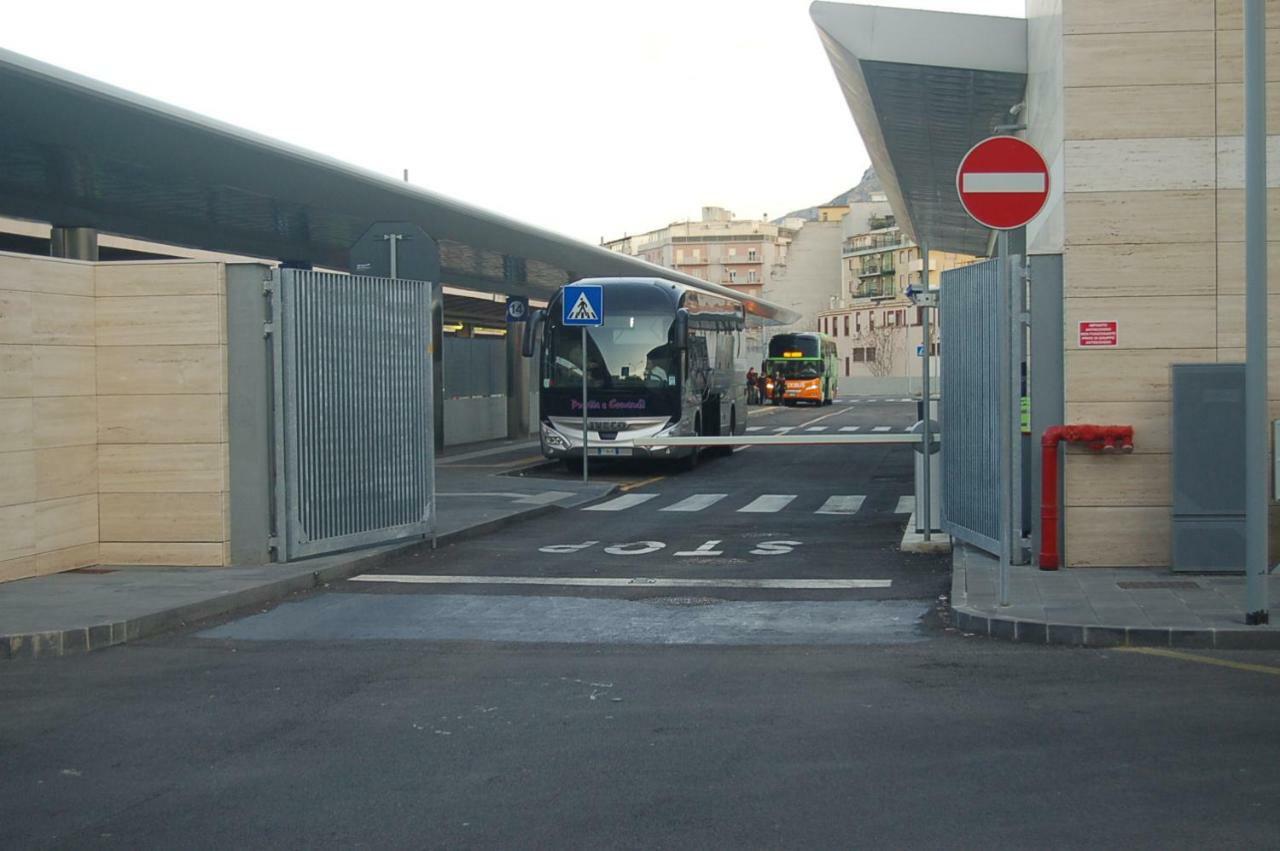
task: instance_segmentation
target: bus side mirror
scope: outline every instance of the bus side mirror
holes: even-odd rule
[[[546,311],[541,309],[532,311],[526,323],[525,333],[522,342],[522,356],[528,358],[533,357],[535,353],[537,336],[544,323]]]
[[[674,341],[676,349],[682,351],[686,350],[688,345],[688,329],[689,313],[686,308],[679,308],[676,312],[673,329],[674,333]]]

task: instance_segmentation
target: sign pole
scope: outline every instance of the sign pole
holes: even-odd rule
[[[1266,625],[1269,621],[1267,577],[1269,570],[1268,523],[1269,505],[1266,472],[1269,465],[1263,462],[1269,455],[1267,427],[1268,410],[1267,351],[1267,192],[1265,39],[1265,0],[1244,0],[1245,113],[1246,271],[1246,308],[1245,447],[1247,461],[1245,483],[1246,511],[1246,544],[1245,563],[1246,583],[1245,622],[1250,625]]]
[[[585,485],[589,480],[589,439],[588,374],[589,360],[587,327],[603,325],[604,309],[603,287],[598,284],[569,284],[562,289],[561,296],[563,313],[562,322],[567,327],[581,327],[582,372],[582,479]]]
[[[998,569],[998,602],[1000,606],[1009,606],[1009,576],[1013,553],[1014,530],[1012,522],[1013,441],[1017,433],[1011,428],[1014,396],[1012,392],[1013,376],[1013,358],[1012,321],[1013,305],[1007,230],[999,230],[997,238],[998,275],[1001,333],[999,338],[1002,343],[998,351],[1000,386],[998,393],[999,403],[997,407],[999,418],[998,434],[1001,438],[998,462],[1000,489],[1000,555]]]
[[[582,438],[583,454],[582,463],[583,483],[587,484],[589,480],[588,467],[588,449],[589,445],[588,426],[588,360],[587,337],[587,326],[583,325],[581,328],[582,352]]]
[[[923,495],[918,496],[918,502],[922,499],[922,503],[917,505],[923,525],[923,541],[931,542],[932,523],[931,486],[931,412],[930,359],[931,308],[922,308],[923,362],[922,389],[923,402],[922,431],[924,458],[922,473],[922,485]],[[922,263],[922,291],[928,293],[930,286],[929,251],[927,243],[922,241],[920,248]]]

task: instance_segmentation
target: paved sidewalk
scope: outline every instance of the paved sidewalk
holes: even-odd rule
[[[424,544],[415,542],[315,558],[291,563],[219,568],[181,566],[165,567],[97,567],[0,584],[0,659],[39,656],[57,656],[91,650],[139,639],[196,620],[224,614],[243,607],[268,604],[286,596],[373,569],[390,556]],[[494,530],[512,522],[594,501],[615,491],[616,485],[522,479],[437,467],[437,542],[443,545]]]
[[[1121,645],[1234,649],[1280,649],[1280,624],[1256,628],[1244,624],[1244,576],[1174,574],[1165,569],[1127,568],[1079,568],[1045,572],[1027,565],[1011,568],[1009,606],[998,606],[996,594],[997,559],[959,542],[954,549],[951,605],[955,625],[962,630],[1000,638],[1037,643],[1097,646]],[[1280,575],[1269,578],[1270,600],[1280,604]],[[1280,611],[1272,619],[1280,621]]]

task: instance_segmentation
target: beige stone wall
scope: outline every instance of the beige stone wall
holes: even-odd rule
[[[224,266],[215,262],[189,261],[95,264],[0,253],[0,582],[100,563],[221,565],[228,562],[225,285]]]
[[[97,303],[101,560],[105,563],[221,565],[228,562],[228,491],[225,267],[218,262],[153,262],[98,264],[96,287]]]
[[[94,264],[0,254],[0,582],[95,564],[98,560],[97,453],[96,438],[94,283]]]
[[[1243,356],[1243,230],[1240,1],[1231,0],[1071,0],[1062,4],[1063,104],[1065,195],[1065,397],[1067,422],[1132,423],[1135,427],[1135,454],[1125,457],[1097,457],[1072,451],[1066,464],[1066,557],[1069,565],[1166,565],[1170,559],[1170,366],[1175,363],[1240,361]],[[1117,320],[1120,328],[1118,349],[1079,349],[1077,322],[1083,320]],[[1269,37],[1269,78],[1280,82],[1280,31]],[[1280,131],[1280,85],[1272,85],[1270,126]],[[1280,240],[1280,191],[1273,192],[1271,238]],[[1271,397],[1280,399],[1280,380],[1273,374]],[[1267,20],[1280,27],[1280,3]],[[1280,259],[1280,242],[1272,245],[1273,262]]]

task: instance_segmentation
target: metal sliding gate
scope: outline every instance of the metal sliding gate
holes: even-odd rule
[[[945,351],[941,361],[941,421],[946,434],[942,457],[943,485],[943,530],[953,537],[998,555],[1000,548],[1000,389],[1003,303],[1000,291],[1000,260],[994,259],[943,272],[940,293],[940,323],[945,335]]]
[[[271,286],[274,390],[276,547],[279,561],[431,534],[434,522],[434,464],[431,371],[431,285],[427,282],[279,269]]]

